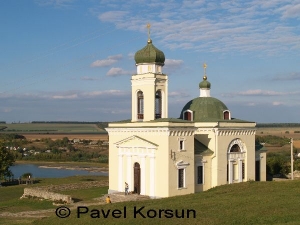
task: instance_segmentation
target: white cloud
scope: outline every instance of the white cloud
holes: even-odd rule
[[[111,65],[117,62],[122,59],[122,55],[121,54],[117,54],[119,55],[109,56],[107,59],[99,60],[94,61],[91,65],[91,67],[106,67]]]
[[[145,24],[150,21],[152,26],[151,29],[151,35],[156,39],[160,39],[169,49],[192,49],[196,51],[230,52],[255,52],[259,54],[265,53],[270,55],[279,54],[288,51],[292,48],[299,51],[300,44],[299,28],[285,18],[295,17],[300,15],[300,0],[283,0],[263,1],[259,0],[239,1],[221,1],[217,0],[205,1],[203,0],[197,1],[197,7],[195,7],[195,1],[168,1],[160,2],[155,1],[139,2],[139,7],[145,10],[136,10],[136,0],[128,0],[107,8],[114,10],[103,13],[98,17],[101,21],[113,23],[119,28],[137,31],[146,32]],[[106,1],[102,1],[102,7],[110,5]],[[126,11],[115,11],[116,6],[119,8],[126,9]],[[195,19],[195,15],[200,15],[196,18]]]
[[[168,68],[176,68],[176,69],[181,67],[183,64],[183,60],[167,59],[165,61],[165,67]]]
[[[73,0],[35,0],[36,3],[42,6],[53,6],[59,8],[68,7],[75,1]]]
[[[76,94],[68,94],[64,95],[55,95],[51,97],[54,99],[77,99],[78,97],[78,95]]]
[[[129,13],[125,11],[109,11],[107,12],[106,12],[98,16],[99,19],[104,22],[111,22],[122,21],[125,15]]]
[[[300,80],[300,72],[295,72],[293,73],[292,73],[284,75],[280,75],[273,78],[273,80],[276,80],[274,81],[279,80],[277,81],[286,80]]]
[[[289,18],[296,17],[300,17],[300,2],[299,4],[295,4],[295,2],[284,6],[280,9],[278,10],[282,11],[282,18]]]
[[[115,67],[111,68],[107,73],[107,76],[115,77],[116,76],[126,75],[130,75],[134,73],[135,72],[129,71],[127,71],[121,68],[116,68]]]
[[[100,79],[92,77],[86,76],[84,76],[79,79],[89,81],[99,80]]]
[[[188,97],[189,95],[187,92],[183,91],[171,91],[173,92],[169,92],[168,96],[172,98],[172,97],[176,98],[174,97]]]
[[[81,94],[81,95],[85,97],[89,97],[106,96],[123,96],[128,94],[128,92],[127,91],[117,90],[105,90],[103,91],[99,91],[85,92]]]
[[[271,104],[274,106],[284,105],[284,103],[282,102],[275,101]]]
[[[10,108],[3,108],[2,107],[1,112],[8,113],[12,112],[12,109]]]
[[[238,92],[235,92],[222,94],[222,96],[227,97],[247,96],[277,96],[292,95],[296,95],[300,94],[300,91],[288,92],[278,92],[270,90],[265,90],[257,89],[255,90],[250,90]]]

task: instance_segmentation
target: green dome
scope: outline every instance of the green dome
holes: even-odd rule
[[[135,60],[136,64],[143,63],[157,63],[164,64],[165,60],[165,56],[163,52],[162,51],[158,49],[153,45],[151,40],[148,40],[148,42],[146,46],[142,49],[136,52],[135,56]]]
[[[212,84],[208,81],[207,80],[206,74],[203,78],[203,81],[199,83],[199,88],[201,88],[210,89],[211,85]]]
[[[193,111],[193,121],[205,121],[211,119],[223,120],[223,112],[228,109],[224,103],[217,99],[212,97],[198,97],[188,102],[181,111],[180,118],[183,119],[183,115],[184,111],[189,110]]]
[[[203,88],[210,89],[211,85],[211,83],[206,80],[203,80],[203,81],[199,83],[199,88]]]

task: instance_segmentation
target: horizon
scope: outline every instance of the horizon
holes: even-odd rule
[[[300,93],[299,89],[300,79],[299,59],[300,51],[300,0],[296,0],[292,2],[275,0],[266,2],[255,0],[240,1],[218,0],[205,0],[189,1],[169,0],[162,2],[155,0],[144,2],[133,0],[126,1],[118,0],[82,1],[74,0],[31,0],[29,1],[6,1],[0,3],[0,15],[3,22],[0,48],[2,53],[0,57],[0,121],[12,122],[41,121],[117,121],[131,118],[131,75],[136,72],[134,54],[147,44],[148,35],[147,24],[151,24],[151,37],[153,44],[165,54],[166,60],[162,71],[169,77],[169,118],[178,118],[182,109],[187,102],[199,96],[199,84],[204,74],[202,64],[207,63],[206,73],[211,86],[211,96],[221,100],[231,112],[232,117],[258,123],[300,123]]]

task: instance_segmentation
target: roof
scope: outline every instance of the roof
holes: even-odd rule
[[[193,111],[193,122],[201,122],[205,121],[210,122],[216,121],[223,120],[223,112],[228,109],[224,103],[217,99],[212,97],[198,97],[188,102],[183,108],[180,115],[180,118],[183,119],[183,115],[184,111],[189,110]]]
[[[205,155],[209,155],[213,154],[213,151],[199,141],[195,138],[194,139],[194,154]]]
[[[149,40],[146,46],[140,50],[136,52],[135,57],[136,64],[143,63],[157,63],[164,64],[165,60],[165,56],[163,52],[162,51],[158,49],[153,45],[151,40]]]

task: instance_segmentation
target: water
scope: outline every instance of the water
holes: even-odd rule
[[[10,168],[10,169],[14,175],[14,178],[18,178],[24,174],[25,173],[30,173],[32,174],[32,178],[59,178],[72,176],[81,175],[87,175],[104,176],[108,176],[108,172],[95,172],[83,170],[75,170],[77,169],[71,170],[67,169],[49,168],[42,168],[38,166],[40,165],[28,164],[18,164],[11,167]]]

